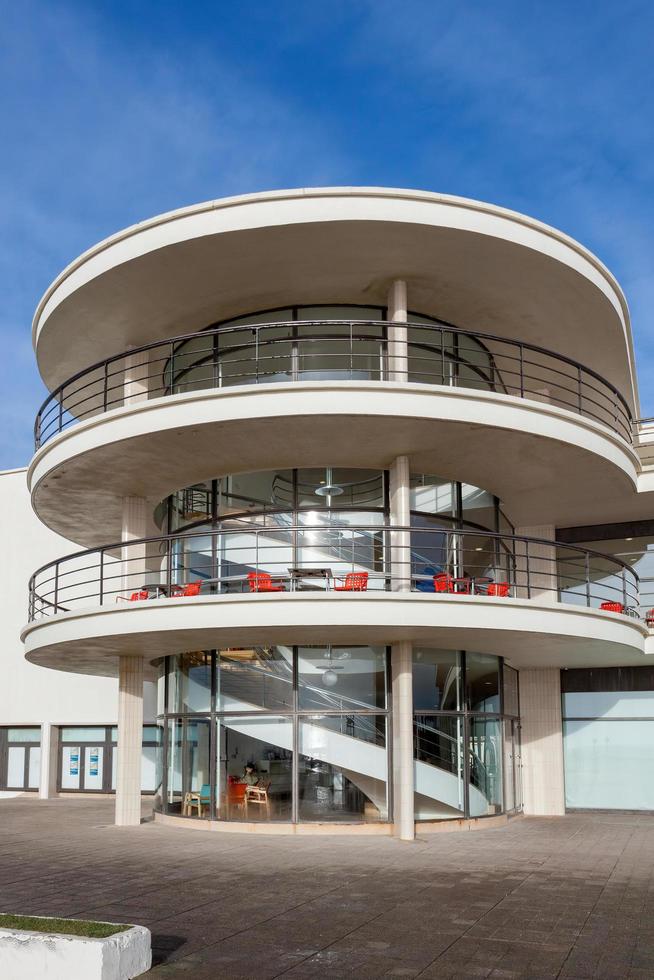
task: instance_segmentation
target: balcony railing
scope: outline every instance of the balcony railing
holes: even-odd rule
[[[152,343],[100,361],[65,381],[43,403],[34,424],[36,449],[75,423],[124,406],[155,398],[238,385],[317,381],[390,381],[395,380],[500,393],[549,404],[606,425],[631,444],[632,426],[629,406],[618,390],[597,373],[575,361],[541,347],[485,333],[465,331],[445,324],[409,323],[406,349],[388,337],[388,323],[373,321],[298,321],[210,329]]]
[[[222,526],[216,529],[142,539],[79,552],[43,566],[30,580],[29,619],[33,620],[95,606],[113,606],[118,602],[140,604],[176,596],[182,603],[188,594],[211,595],[256,591],[279,597],[285,592],[311,591],[317,595],[340,589],[339,595],[379,592],[420,592],[427,596],[492,597],[494,602],[514,598],[566,603],[634,615],[638,614],[639,584],[637,573],[620,559],[583,548],[536,538],[445,528],[333,525],[298,525],[276,528],[241,524],[237,527]]]

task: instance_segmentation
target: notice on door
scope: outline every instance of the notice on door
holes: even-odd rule
[[[99,761],[99,753],[97,749],[91,749],[89,761],[89,776],[94,777],[98,777]]]
[[[76,778],[79,774],[79,752],[71,752],[69,758],[69,775]]]

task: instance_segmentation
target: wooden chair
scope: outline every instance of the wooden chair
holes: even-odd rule
[[[270,821],[270,811],[269,790],[271,784],[269,780],[267,783],[260,783],[255,786],[247,786],[245,796],[245,809],[247,817],[250,805],[260,806],[265,809],[266,819]]]
[[[267,572],[255,571],[247,572],[248,583],[250,592],[279,592],[284,591],[284,586],[277,584],[280,580],[278,579],[273,580],[271,574]]]
[[[355,591],[360,592],[367,591],[367,587],[369,575],[369,572],[356,572],[352,573],[347,573],[343,579],[335,579],[335,581],[341,581],[344,583],[339,586],[335,585],[332,591]]]
[[[193,791],[187,792],[184,796],[182,807],[182,816],[191,816],[193,808],[197,808],[197,813],[198,817],[202,817],[202,807],[210,805],[210,784],[203,784],[200,791]]]

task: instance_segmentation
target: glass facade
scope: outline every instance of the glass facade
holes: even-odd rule
[[[161,720],[166,735],[161,759],[164,812],[214,820],[305,822],[385,822],[388,818],[388,653],[385,647],[348,646],[304,647],[273,646],[206,651],[166,658],[160,665],[160,702],[169,706]],[[180,698],[180,692],[199,691],[197,699]],[[200,672],[194,689],[189,682],[196,670]]]
[[[504,665],[499,657],[479,653],[414,647],[413,662],[415,815],[417,820],[430,820],[490,816],[521,809],[519,745],[519,716],[517,672]]]
[[[159,719],[165,738],[160,760],[162,791],[159,807],[163,812],[194,818],[236,821],[322,822],[387,822],[392,811],[392,710],[390,686],[390,649],[377,646],[274,646],[203,651],[165,658],[160,665],[160,704],[169,706]],[[417,820],[487,816],[520,808],[517,672],[503,666],[500,658],[479,653],[415,648],[413,665],[415,810]],[[190,697],[194,672],[198,670],[196,700]]]

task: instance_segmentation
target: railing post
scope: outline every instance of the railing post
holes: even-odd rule
[[[59,399],[58,425],[58,431],[60,434],[63,430],[63,411],[64,389],[63,385],[60,390]]]
[[[256,327],[253,331],[255,336],[255,383],[258,384],[259,382],[259,332],[260,328]]]
[[[626,571],[623,567],[621,575],[622,577],[622,585],[623,607],[626,613],[627,610],[627,596],[626,575]]]
[[[105,414],[108,409],[108,370],[109,362],[105,360],[104,368],[103,387],[103,410]]]
[[[585,574],[586,582],[585,580],[586,591],[587,607],[590,608],[591,606],[590,578],[590,556],[588,552],[585,552]]]
[[[104,577],[104,550],[100,550],[100,561],[99,584],[99,603],[102,607],[103,603]]]
[[[58,610],[58,605],[59,583],[59,562],[57,562],[55,566],[55,574],[54,597],[54,611],[56,616]]]
[[[519,346],[519,353],[520,355],[519,360],[520,382],[520,397],[524,398],[525,391],[524,384],[524,351],[523,346],[521,343]]]
[[[578,410],[580,415],[583,414],[583,400],[582,387],[583,383],[582,378],[582,370],[579,364],[577,369],[578,391]]]
[[[531,600],[531,585],[530,564],[529,545],[529,541],[525,539],[525,559],[526,569],[527,591],[527,598]]]

